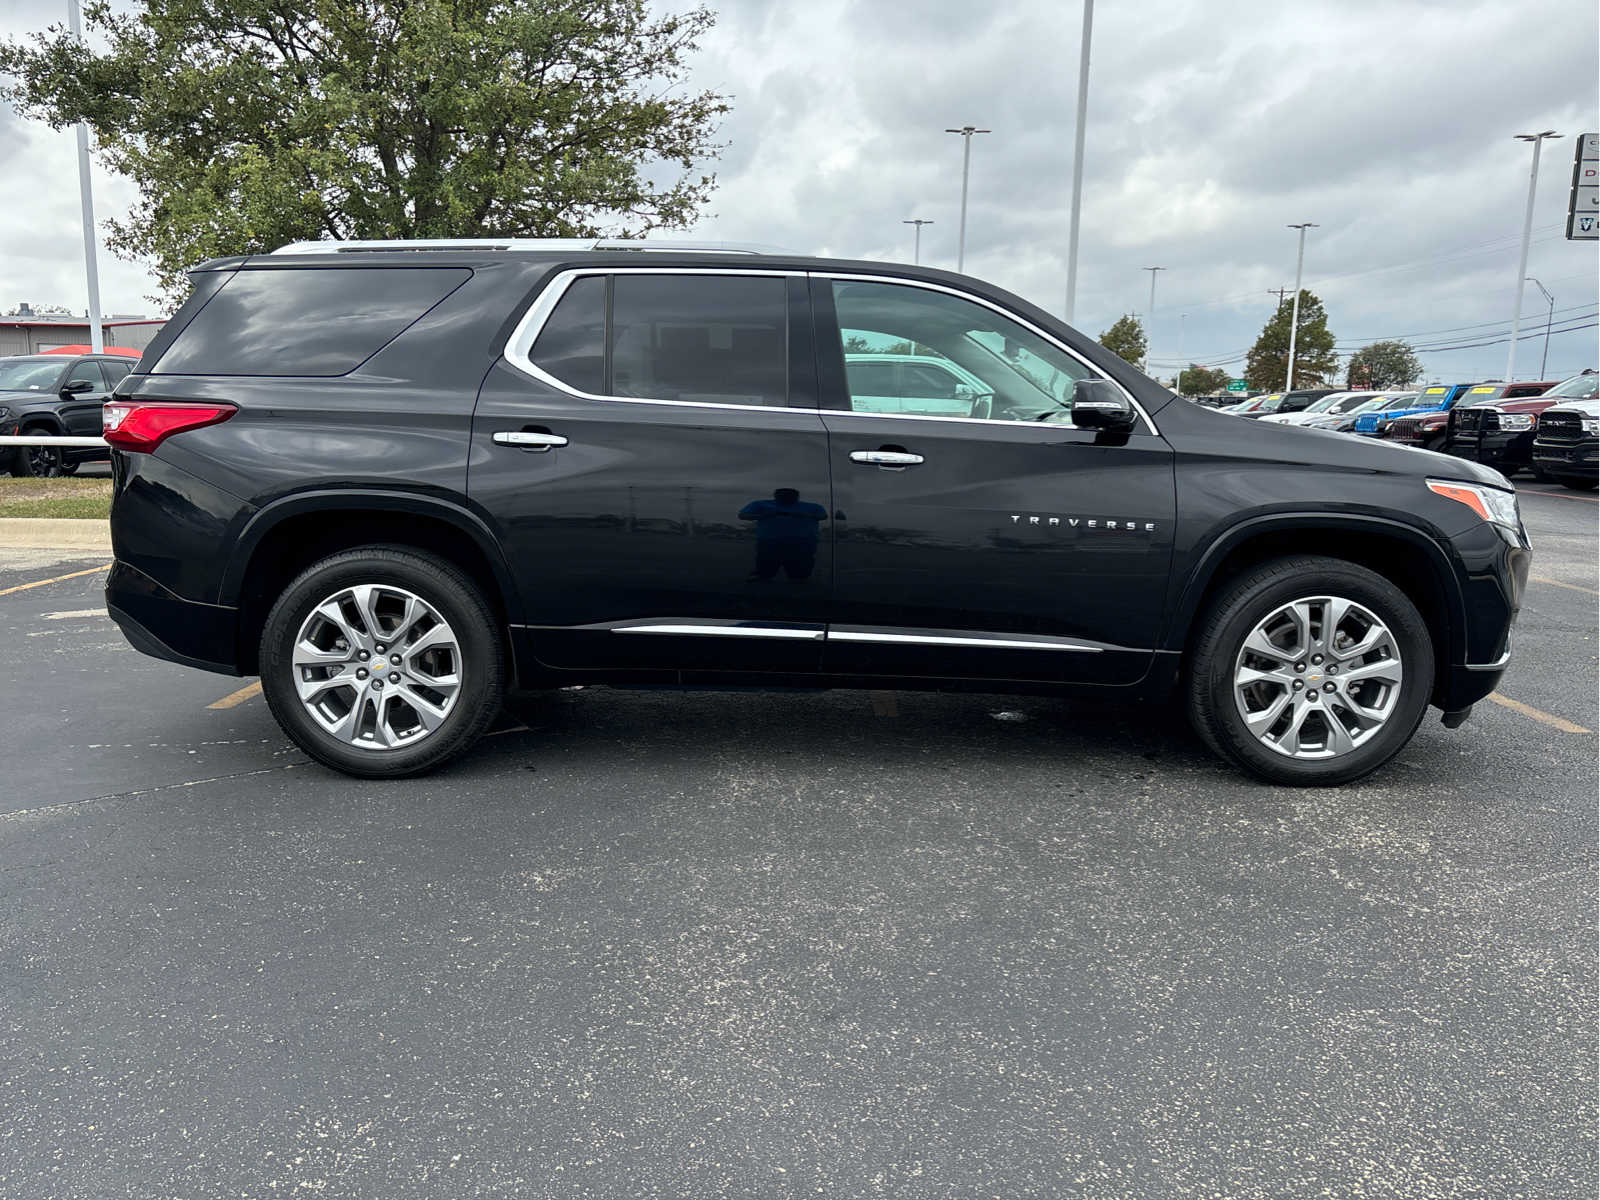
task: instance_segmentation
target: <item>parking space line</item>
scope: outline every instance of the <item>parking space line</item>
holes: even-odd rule
[[[1562,732],[1576,734],[1588,734],[1593,731],[1559,717],[1554,716],[1493,691],[1486,699],[1552,727]]]
[[[1529,581],[1587,593],[1593,595],[1600,596],[1600,591],[1579,585],[1572,584],[1546,577],[1530,575]]]
[[[258,680],[206,706],[208,710],[223,710],[235,707],[261,694],[262,686]]]
[[[1585,501],[1591,503],[1600,503],[1600,498],[1580,494],[1547,492],[1528,489],[1521,489],[1518,494],[1527,495],[1534,495],[1561,499]]]
[[[0,596],[7,595],[48,585],[90,575],[109,570],[113,564],[107,563],[101,566],[56,577],[13,586],[0,590]]]

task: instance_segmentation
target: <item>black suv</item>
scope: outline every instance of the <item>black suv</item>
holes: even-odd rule
[[[134,360],[115,356],[71,356],[46,354],[0,358],[0,436],[100,437],[102,430],[102,406],[112,389],[128,374]],[[9,447],[0,453],[13,476],[48,476],[73,473],[81,462],[106,459],[107,451],[92,448],[34,445]]]
[[[1057,691],[1103,700],[1156,702],[1179,692],[1203,738],[1221,755],[1271,781],[1337,783],[1369,773],[1405,746],[1431,701],[1453,727],[1500,679],[1531,555],[1513,492],[1500,474],[1471,462],[1265,423],[1244,439],[1235,420],[1186,403],[1028,302],[970,278],[924,268],[768,254],[509,241],[504,243],[314,244],[196,267],[193,293],[105,408],[115,481],[109,611],[139,650],[208,670],[260,675],[271,710],[310,756],[355,776],[390,777],[425,771],[466,750],[495,716],[504,691],[581,683]],[[907,344],[969,380],[964,414],[946,396],[853,395],[845,355],[904,354]]]

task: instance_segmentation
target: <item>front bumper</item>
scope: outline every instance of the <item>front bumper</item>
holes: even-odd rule
[[[1448,714],[1463,711],[1495,690],[1511,659],[1511,632],[1519,612],[1532,562],[1532,550],[1525,536],[1485,523],[1449,540],[1460,589],[1462,631],[1464,635],[1438,673],[1432,702]]]
[[[1591,438],[1576,442],[1541,442],[1536,439],[1531,446],[1531,462],[1534,467],[1553,477],[1589,479],[1600,473],[1600,438]]]
[[[1526,465],[1531,461],[1535,432],[1531,429],[1518,431],[1491,430],[1453,437],[1445,448],[1452,455],[1494,467]]]

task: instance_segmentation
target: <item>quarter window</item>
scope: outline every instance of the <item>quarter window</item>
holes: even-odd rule
[[[600,275],[577,278],[566,290],[547,319],[529,355],[530,361],[560,381],[581,392],[596,394],[604,391],[606,311],[606,279]]]
[[[1077,381],[1094,376],[1092,370],[1031,330],[991,309],[959,297],[912,286],[836,279],[831,286],[845,354],[850,406],[852,411],[1070,424],[1070,406]],[[883,377],[868,368],[868,364],[896,367],[896,387],[879,392]]]

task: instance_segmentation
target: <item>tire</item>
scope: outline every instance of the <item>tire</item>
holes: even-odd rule
[[[1560,479],[1562,486],[1571,490],[1588,491],[1600,487],[1600,480],[1588,479],[1579,479],[1569,477]]]
[[[80,460],[64,460],[59,463],[58,470],[58,474],[62,476],[70,476],[75,474],[81,465]]]
[[[289,738],[308,755],[333,769],[359,778],[394,779],[426,773],[463,753],[481,736],[499,710],[505,683],[505,653],[498,623],[480,588],[454,565],[428,554],[400,546],[370,546],[339,553],[314,564],[287,586],[270,610],[260,640],[260,681],[271,712]],[[404,646],[402,663],[388,661]],[[392,644],[383,639],[398,634],[402,641]],[[375,637],[363,625],[376,625]],[[303,701],[302,685],[312,693]]]
[[[1384,765],[1409,742],[1426,711],[1434,682],[1434,652],[1427,625],[1409,598],[1389,581],[1366,568],[1338,559],[1299,555],[1262,563],[1226,585],[1202,615],[1192,647],[1185,695],[1190,720],[1205,743],[1221,757],[1268,782],[1296,786],[1330,786],[1357,780]],[[1343,638],[1336,646],[1359,645],[1383,634],[1370,650],[1344,657],[1344,651],[1313,661],[1325,646],[1296,632],[1290,610],[1306,615],[1306,634],[1318,631],[1336,608],[1328,600],[1350,602],[1346,614],[1331,632]],[[1282,642],[1251,642],[1273,648],[1273,655],[1260,656],[1245,643],[1268,622],[1266,629]],[[1266,723],[1279,696],[1288,696],[1280,718]],[[1261,726],[1253,732],[1241,707],[1250,708]],[[1261,682],[1239,683],[1241,671],[1263,677]],[[1364,677],[1353,686],[1344,681],[1359,669]],[[1329,721],[1343,727],[1345,746]],[[1316,702],[1309,701],[1307,687],[1319,694]],[[1363,725],[1379,709],[1383,718]],[[1287,728],[1298,721],[1298,735]]]
[[[10,457],[10,475],[20,478],[46,478],[58,476],[62,473],[63,454],[61,450],[47,446],[15,446]],[[53,436],[52,430],[35,426],[21,430],[22,435]]]

